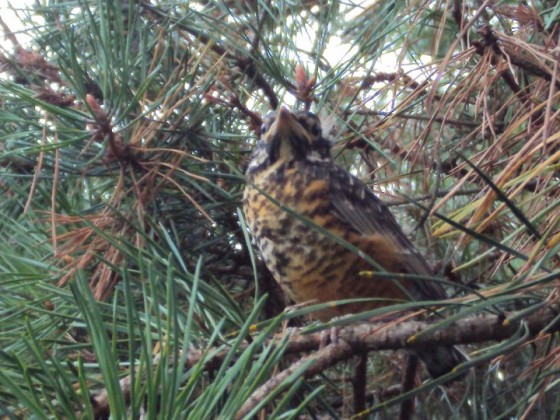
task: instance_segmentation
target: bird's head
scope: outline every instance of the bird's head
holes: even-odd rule
[[[306,160],[315,161],[325,161],[330,159],[331,142],[323,137],[320,120],[315,114],[305,111],[292,112],[282,106],[278,111],[272,112],[264,117],[261,129],[261,138],[257,144],[249,170],[263,169],[279,162],[300,161]]]

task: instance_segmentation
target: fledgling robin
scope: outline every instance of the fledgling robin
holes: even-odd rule
[[[313,301],[318,303],[353,298],[376,298],[372,301],[333,306],[312,315],[324,321],[333,317],[372,309],[401,301],[446,299],[445,292],[438,283],[420,280],[402,279],[397,282],[394,277],[385,279],[360,276],[360,272],[376,269],[356,253],[339,242],[350,244],[378,263],[388,272],[433,276],[431,268],[405,235],[389,210],[359,179],[335,164],[331,156],[331,143],[323,137],[319,118],[310,112],[291,112],[283,107],[265,117],[261,133],[246,174],[247,182],[243,199],[244,215],[266,265],[289,298],[298,303]],[[442,346],[418,352],[432,377],[442,376],[466,358],[456,347]]]

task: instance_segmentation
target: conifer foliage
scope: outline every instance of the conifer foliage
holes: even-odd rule
[[[270,418],[407,417],[431,418],[558,417],[558,280],[560,276],[560,5],[550,0],[532,2],[363,0],[358,2],[237,0],[158,1],[45,0],[4,6],[0,13],[3,36],[0,59],[0,417],[113,418]],[[337,163],[365,181],[389,206],[416,245],[427,255],[450,296],[446,302],[396,302],[393,306],[323,324],[308,320],[312,306],[291,306],[272,279],[252,243],[240,207],[245,170],[264,115],[282,105],[320,114]],[[429,347],[435,343],[462,344],[471,361],[442,379],[433,381],[402,348]],[[332,325],[338,325],[338,340],[324,342]]]

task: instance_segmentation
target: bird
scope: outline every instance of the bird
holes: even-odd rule
[[[429,264],[407,237],[386,205],[358,178],[334,162],[331,152],[332,142],[323,135],[320,118],[308,111],[292,111],[283,106],[264,117],[260,137],[255,146],[246,173],[246,182],[242,202],[246,222],[265,264],[288,298],[297,304],[312,302],[320,303],[349,299],[362,299],[350,304],[330,305],[313,313],[311,317],[324,321],[337,317],[361,312],[404,301],[441,300],[447,297],[441,284],[429,280],[434,274]],[[429,349],[417,350],[416,354],[422,359],[430,375],[435,378],[442,376],[467,359],[464,353],[454,346],[438,346]],[[378,271],[375,277],[362,275],[364,271]],[[413,274],[398,278],[394,273]]]

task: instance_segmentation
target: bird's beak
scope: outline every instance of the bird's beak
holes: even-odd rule
[[[295,118],[291,112],[283,106],[277,112],[276,118],[271,126],[265,136],[269,152],[269,159],[273,162],[279,159],[287,159],[292,155],[300,155],[309,147],[311,140],[309,134]]]
[[[295,135],[299,138],[300,131],[304,131],[301,126],[293,116],[291,112],[286,108],[282,106],[277,113],[276,119],[274,123],[274,127],[279,135],[282,137],[286,137]]]
[[[270,135],[281,138],[300,139],[310,141],[309,134],[295,118],[291,112],[286,108],[283,105],[277,112],[276,118],[269,130]]]

